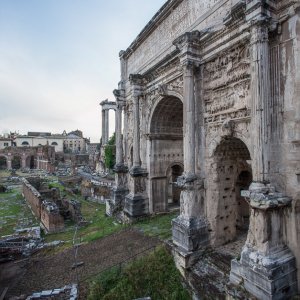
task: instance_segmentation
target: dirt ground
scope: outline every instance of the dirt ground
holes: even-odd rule
[[[80,299],[86,299],[87,287],[88,279],[92,276],[111,266],[118,264],[160,243],[158,239],[145,236],[133,229],[127,229],[120,232],[81,246],[78,249],[77,262],[83,262],[84,264],[76,269],[72,269],[74,262],[74,249],[68,249],[56,254],[48,255],[37,254],[25,260],[6,263],[0,265],[0,295],[3,288],[8,287],[7,298],[24,294],[29,295],[35,292],[63,287],[64,285],[76,282],[77,276],[80,282],[79,289]]]

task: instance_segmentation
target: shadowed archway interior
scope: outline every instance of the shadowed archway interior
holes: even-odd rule
[[[150,126],[149,141],[150,139],[149,167],[151,179],[151,190],[150,205],[152,206],[153,212],[160,212],[167,211],[170,207],[169,203],[178,205],[179,201],[180,191],[171,185],[182,172],[182,167],[178,171],[175,166],[183,166],[183,105],[180,99],[168,96],[162,99],[155,108],[151,119]],[[174,166],[173,170],[170,166]]]

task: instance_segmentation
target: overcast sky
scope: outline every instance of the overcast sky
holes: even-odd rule
[[[45,131],[55,133],[79,129],[94,142],[98,142],[101,136],[101,109],[98,103],[107,98],[114,100],[112,90],[116,88],[120,78],[118,54],[120,50],[125,50],[160,7],[164,4],[166,0],[8,0],[0,0],[0,134],[6,133],[10,131],[18,131],[24,135],[28,131]],[[110,112],[110,133],[114,130],[113,112]]]

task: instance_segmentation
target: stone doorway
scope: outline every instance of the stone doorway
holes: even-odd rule
[[[180,196],[181,190],[175,183],[177,182],[177,178],[183,174],[183,168],[181,165],[175,164],[176,165],[172,165],[169,169],[167,173],[168,183],[168,188],[167,186],[168,192],[167,201],[168,209],[170,210],[175,208],[180,207]]]
[[[152,208],[152,212],[159,212],[168,211],[170,201],[170,205],[177,203],[177,201],[179,206],[179,191],[169,183],[177,181],[173,178],[176,178],[182,174],[183,168],[183,106],[182,102],[179,98],[172,96],[165,96],[157,101],[150,118],[149,139],[149,159],[148,164],[150,179],[150,208]]]
[[[248,230],[249,224],[250,209],[248,204],[240,195],[241,190],[247,190],[252,180],[252,172],[250,162],[251,161],[250,154],[247,147],[243,141],[237,138],[228,136],[223,138],[215,150],[210,169],[208,172],[208,205],[211,207],[208,210],[208,216],[211,226],[211,240],[213,245],[222,245],[234,241],[241,235],[245,237]]]
[[[3,170],[7,169],[7,160],[5,156],[0,156],[0,170]]]

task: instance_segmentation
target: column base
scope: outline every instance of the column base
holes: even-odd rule
[[[297,293],[297,275],[295,258],[290,250],[284,246],[278,249],[274,249],[270,254],[262,254],[255,250],[246,246],[245,245],[242,251],[240,262],[236,259],[232,260],[231,264],[230,281],[234,284],[244,284],[245,289],[259,299],[266,300],[274,300],[287,299]]]
[[[127,216],[128,218],[132,220],[145,216],[149,214],[149,200],[145,195],[139,194],[134,194],[136,195],[129,193],[125,198],[124,212]]]
[[[204,219],[195,217],[187,219],[181,216],[179,216],[172,220],[172,233],[173,243],[178,247],[187,252],[195,251],[201,248],[201,247],[205,247],[209,245],[209,236],[207,223]]]
[[[125,196],[127,193],[128,195],[128,189],[115,187],[112,191],[112,198],[106,200],[106,215],[109,216],[116,216],[118,217],[122,212],[124,208]]]

